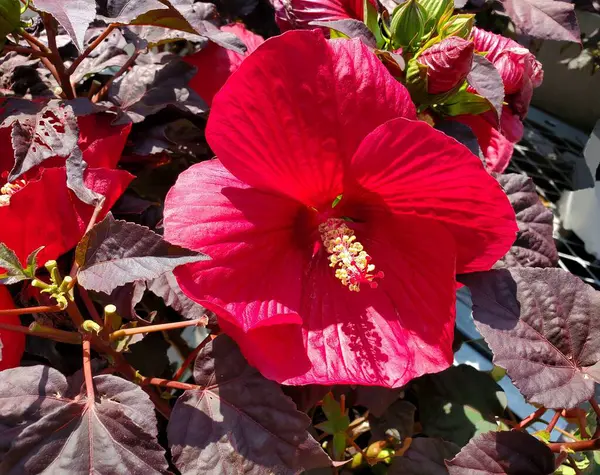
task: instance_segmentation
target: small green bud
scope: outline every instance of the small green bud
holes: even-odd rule
[[[350,464],[350,468],[353,469],[357,468],[363,464],[363,458],[362,453],[359,452],[354,455]]]
[[[99,334],[102,329],[102,327],[95,322],[91,320],[85,320],[82,325],[82,329],[87,332],[92,332],[96,334]]]
[[[418,0],[408,0],[396,8],[392,17],[391,26],[393,45],[396,48],[401,47],[407,51],[414,51],[418,49],[425,36],[425,26],[427,19],[427,13]]]
[[[51,287],[50,285],[44,282],[37,279],[33,279],[30,284],[34,287],[41,289],[47,289]]]
[[[15,31],[20,26],[21,4],[19,0],[0,0],[0,39],[4,40],[7,35]]]
[[[443,39],[450,36],[457,36],[466,39],[470,38],[475,19],[475,15],[469,14],[461,14],[452,16],[447,22],[440,26],[440,34]]]

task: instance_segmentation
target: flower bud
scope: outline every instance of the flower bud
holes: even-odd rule
[[[404,50],[411,51],[417,50],[425,34],[424,28],[427,20],[427,15],[425,10],[417,0],[408,0],[396,8],[392,16],[391,26],[394,48],[402,47]]]
[[[440,33],[443,38],[455,36],[465,39],[469,38],[474,25],[475,16],[471,14],[461,14],[452,16],[447,22],[440,26]]]
[[[20,0],[0,0],[0,40],[2,40],[10,33],[11,33],[17,29],[20,23],[21,5]]]
[[[473,43],[458,37],[453,36],[447,38],[424,51],[416,60],[421,64],[427,66],[427,92],[430,94],[439,94],[447,92],[463,82],[470,71],[473,59],[474,49]]]

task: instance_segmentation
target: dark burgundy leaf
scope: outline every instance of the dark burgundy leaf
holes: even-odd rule
[[[106,218],[91,229],[80,242],[76,250],[76,260],[80,267],[78,274],[78,282],[87,289],[106,293],[110,293],[117,287],[136,281],[150,281],[170,272],[179,265],[207,259],[205,255],[178,247],[170,244],[159,235],[147,228],[133,223],[114,219],[109,212]]]
[[[80,51],[84,49],[83,44],[86,31],[89,25],[94,19],[96,15],[96,4],[95,0],[34,0],[35,7],[39,10],[48,13],[53,16],[66,31]],[[137,2],[141,4],[147,2]]]
[[[207,107],[203,100],[191,89],[187,87],[187,83],[195,73],[195,68],[170,54],[168,60],[150,64],[141,64],[134,66],[128,74],[122,76],[112,83],[108,96],[109,100],[119,106],[123,116],[114,123],[141,122],[145,117],[158,112],[169,106],[176,107],[184,111],[188,111],[194,114],[199,114],[206,111]]]
[[[310,22],[310,26],[318,26],[331,29],[341,33],[350,38],[360,38],[368,47],[377,48],[377,40],[364,22],[354,19],[342,19],[344,20],[322,21],[314,21]]]
[[[187,319],[196,319],[200,318],[206,314],[206,309],[190,299],[185,295],[179,286],[175,277],[172,272],[167,272],[161,276],[147,283],[147,288],[153,293],[164,300],[165,304],[177,311],[183,317]]]
[[[488,374],[480,372],[466,364],[449,368],[441,373],[424,376],[414,381],[415,388],[419,396],[419,412],[424,434],[433,437],[439,437],[463,446],[475,435],[496,428],[495,417],[502,417],[507,404],[506,397],[501,388]]]
[[[381,417],[370,416],[369,420],[371,428],[372,441],[383,440],[386,438],[388,431],[393,431],[395,437],[402,441],[413,435],[414,423],[416,407],[408,401],[398,400],[389,407]]]
[[[289,386],[283,385],[282,388],[283,392],[293,400],[299,410],[303,412],[307,412],[317,404],[326,394],[334,389],[332,386],[315,385],[293,386]],[[340,386],[336,386],[336,388],[340,388]]]
[[[443,132],[447,135],[453,138],[464,145],[477,157],[483,158],[481,152],[477,139],[471,128],[459,122],[451,120],[441,120],[436,122],[435,128]]]
[[[0,451],[3,455],[0,465],[0,473],[7,475],[49,473],[94,473],[99,475],[152,474],[168,473],[164,451],[157,441],[156,419],[153,405],[149,398],[137,385],[112,375],[95,376],[94,381],[96,400],[88,404],[85,387],[81,383],[82,377],[78,374],[69,381],[56,370],[43,366],[35,366],[0,371],[0,419],[3,427],[0,431]]]
[[[125,359],[132,365],[142,374],[147,377],[169,377],[164,373],[169,367],[169,359],[167,352],[171,346],[160,333],[148,333],[144,338],[137,342],[128,345],[127,350],[124,354]]]
[[[573,3],[557,0],[500,0],[507,14],[522,33],[538,38],[543,39],[569,41],[580,43],[580,32]]]
[[[89,205],[96,206],[102,203],[105,198],[100,194],[95,192],[87,187],[84,182],[84,174],[88,164],[83,160],[83,155],[79,147],[76,146],[66,160],[67,187],[74,192],[77,197],[83,202]]]
[[[246,50],[244,43],[234,34],[222,31],[207,20],[215,19],[218,15],[215,7],[211,3],[197,2],[194,0],[170,0],[170,3],[191,26],[196,33],[209,39],[222,47],[236,51],[243,54]]]
[[[140,16],[156,10],[168,10],[170,6],[158,0],[104,0],[101,1],[100,18],[105,17],[106,22],[113,23],[129,24]]]
[[[203,389],[185,391],[175,405],[168,425],[168,436],[174,463],[183,475],[201,474],[243,473],[248,475],[269,474],[296,474],[303,470],[330,465],[330,460],[320,446],[307,431],[311,421],[306,415],[298,411],[293,403],[281,390],[278,384],[261,376],[257,370],[247,364],[236,345],[229,337],[221,335],[206,346],[196,361],[194,369],[194,379]]]
[[[597,317],[597,312],[600,307],[600,294],[577,277],[564,270],[552,268],[531,268],[519,267],[460,276],[460,281],[469,287],[472,295],[475,324],[494,354],[493,363],[507,370],[508,375],[520,391],[529,401],[550,408],[572,408],[594,396],[594,381],[600,382],[600,321]]]
[[[554,473],[554,455],[547,445],[525,432],[517,431],[501,431],[482,434],[471,440],[460,452],[456,457],[447,463],[450,475],[485,475],[489,474],[504,475],[546,475]]]
[[[76,118],[71,106],[52,102],[34,116],[27,116],[13,123],[12,134],[12,142],[15,158],[15,162],[7,181],[12,182],[48,158],[57,157],[67,158],[77,146],[79,131]]]
[[[435,438],[427,438],[422,437],[413,439],[409,448],[402,457],[395,457],[388,471],[388,475],[447,475],[448,471],[445,465],[445,460],[450,460],[459,452],[460,447],[450,442]]]
[[[394,388],[396,389],[376,386],[357,386],[349,397],[353,397],[353,404],[366,407],[372,415],[378,417],[382,416],[394,401],[398,399],[403,391],[403,388]]]
[[[120,30],[113,30],[113,32],[92,51],[89,56],[83,59],[71,77],[73,82],[78,83],[85,80],[94,75],[99,74],[113,75],[119,68],[125,64],[129,57],[125,50],[127,43],[123,35]],[[94,39],[99,35],[93,35],[90,40]]]
[[[467,77],[467,81],[476,91],[480,95],[489,101],[499,120],[502,112],[502,107],[504,99],[504,87],[502,79],[498,71],[490,61],[478,54],[474,54],[473,59],[472,68]]]
[[[519,230],[516,242],[501,262],[508,267],[520,266],[531,267],[552,267],[558,264],[558,253],[553,237],[553,213],[542,204],[536,191],[533,181],[525,175],[517,174],[496,175],[497,179],[507,194],[516,214]]]

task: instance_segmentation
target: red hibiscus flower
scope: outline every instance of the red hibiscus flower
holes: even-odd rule
[[[523,128],[521,121],[526,116],[533,93],[533,89],[541,84],[543,77],[542,65],[536,60],[534,55],[525,48],[511,39],[485,31],[475,27],[473,31],[473,42],[477,51],[486,53],[486,58],[493,63],[502,78],[505,90],[505,102],[508,104],[503,107],[499,130],[495,118],[491,112],[477,116],[462,116],[457,119],[472,128],[477,138],[490,170],[496,172],[503,172],[507,166],[512,156],[514,144],[522,138]]]
[[[189,81],[189,86],[202,97],[209,107],[211,106],[214,95],[217,93],[232,73],[239,67],[245,57],[255,50],[258,46],[265,41],[262,37],[251,32],[246,29],[243,24],[236,23],[228,26],[223,26],[221,30],[235,34],[247,47],[246,54],[241,54],[225,48],[211,42],[204,48],[198,52],[186,58],[186,62],[194,66],[198,69],[198,73]]]
[[[25,346],[25,334],[0,329],[0,370],[3,370],[19,366],[21,358],[23,354]],[[10,294],[5,286],[0,285],[0,309],[10,309],[15,308]],[[21,325],[19,317],[15,315],[9,316],[4,315],[0,317],[0,323],[14,325]]]
[[[271,0],[276,12],[276,21],[282,32],[294,29],[300,29],[315,28],[309,25],[311,21],[328,21],[344,19],[354,19],[363,20],[363,0]]]
[[[177,268],[176,276],[185,294],[218,314],[221,328],[237,341],[248,360],[267,377],[286,384],[358,384],[397,387],[422,374],[444,370],[451,362],[455,303],[456,273],[489,269],[512,245],[517,228],[513,211],[500,186],[465,147],[416,118],[409,94],[360,40],[326,40],[322,31],[292,31],[267,41],[249,56],[216,96],[207,127],[207,140],[219,159],[194,165],[180,175],[165,202],[165,236],[169,241],[208,254],[212,260]]]
[[[11,184],[6,184],[6,178],[14,163],[10,128],[1,128],[0,133],[0,143],[6,152],[0,158],[0,223],[0,240],[13,250],[23,263],[29,254],[40,246],[45,246],[38,256],[38,262],[43,263],[60,255],[75,246],[82,236],[95,208],[82,202],[66,187],[65,159],[55,158],[47,160]],[[80,131],[78,143],[88,166],[84,176],[85,184],[91,189],[105,196],[104,215],[128,186],[133,177],[127,172],[115,169],[126,141],[131,125],[112,127],[110,115],[89,115],[77,118]]]

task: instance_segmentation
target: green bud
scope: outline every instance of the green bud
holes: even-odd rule
[[[466,39],[470,38],[475,19],[475,15],[469,14],[459,14],[451,17],[444,24],[439,26],[441,38],[445,38],[451,36],[457,36]]]
[[[419,0],[419,2],[425,11],[426,13],[427,21],[425,25],[425,33],[428,33],[434,29],[442,19],[447,20],[452,14],[454,10],[454,4],[453,0]]]
[[[350,468],[353,469],[357,468],[363,464],[363,457],[362,453],[359,452],[354,455],[350,464]]]
[[[0,39],[5,39],[8,34],[16,30],[20,24],[21,4],[19,0],[0,0]]]
[[[85,320],[82,325],[82,329],[87,332],[92,332],[98,334],[99,334],[102,329],[102,327],[95,322],[91,320]]]
[[[408,0],[396,8],[392,16],[391,27],[394,48],[402,47],[404,51],[414,51],[418,49],[425,36],[425,25],[427,21],[427,14],[425,10],[418,0]]]

